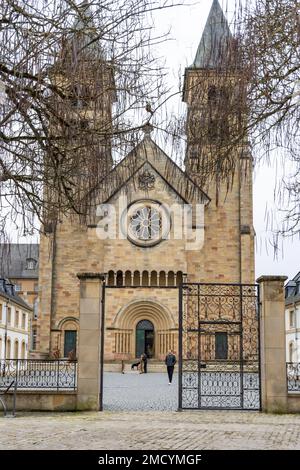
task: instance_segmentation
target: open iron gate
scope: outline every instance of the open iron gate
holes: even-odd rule
[[[260,371],[259,290],[258,285],[184,283],[179,290],[179,409],[230,409],[261,410]]]

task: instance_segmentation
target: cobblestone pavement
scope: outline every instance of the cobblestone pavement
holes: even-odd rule
[[[94,412],[54,413],[17,413],[16,419],[0,418],[0,449],[87,449],[110,450],[116,449],[163,450],[240,449],[300,449],[300,415],[268,415],[256,412],[216,411],[201,411],[176,412],[177,404],[177,375],[174,376],[174,383],[169,387],[166,374],[148,374],[144,375],[105,373],[104,401],[105,411],[101,413]]]
[[[174,373],[172,385],[168,385],[168,378],[167,373],[130,374],[110,373],[104,373],[104,410],[119,411],[125,410],[136,411],[158,410],[162,411],[169,410],[177,411],[178,401],[178,375]]]
[[[238,412],[228,411],[216,412],[208,411],[184,412],[180,413],[172,411],[124,412],[113,412],[105,411],[101,413],[94,412],[74,413],[19,413],[15,419],[0,418],[0,449],[71,449],[122,450],[126,449],[151,450],[165,450],[240,449],[300,449],[300,415],[267,415],[254,412]]]

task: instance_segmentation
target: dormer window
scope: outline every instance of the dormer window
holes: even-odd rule
[[[31,259],[27,259],[26,261],[27,265],[26,263],[26,269],[30,270],[34,270],[36,266],[36,260],[29,258]]]

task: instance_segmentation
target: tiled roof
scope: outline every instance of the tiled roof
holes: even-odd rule
[[[38,277],[39,244],[2,244],[0,247],[0,277],[4,278],[13,279],[17,278],[24,279],[37,279]],[[28,269],[28,263],[31,259],[34,263],[34,269]]]
[[[8,280],[1,278],[0,279],[0,298],[3,297],[7,300],[16,303],[22,307],[28,309],[28,310],[32,310],[32,308],[20,297],[16,294],[14,289],[14,285],[9,282]]]
[[[285,287],[285,305],[289,305],[293,303],[299,303],[300,301],[300,271],[292,280],[288,281],[288,282]]]

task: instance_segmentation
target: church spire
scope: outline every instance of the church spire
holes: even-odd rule
[[[78,7],[76,16],[73,23],[71,37],[71,41],[73,45],[73,52],[81,53],[85,56],[86,55],[92,56],[92,57],[104,60],[104,56],[103,51],[99,43],[99,32],[98,32],[93,19],[93,13],[90,8],[88,1],[84,0]]]
[[[223,66],[227,63],[230,50],[230,43],[234,40],[227,21],[218,0],[213,0],[213,1],[201,39],[199,44],[192,68],[196,68],[215,69]]]

